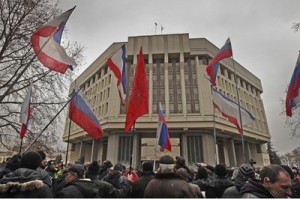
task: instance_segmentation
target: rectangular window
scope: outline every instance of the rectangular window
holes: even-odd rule
[[[260,144],[256,144],[256,149],[257,153],[262,153],[261,146]]]
[[[132,138],[131,136],[120,136],[119,139],[118,156],[118,161],[124,163],[129,163],[130,159],[131,152]]]
[[[201,162],[203,162],[203,150],[202,137],[200,136],[187,136],[187,140],[188,156],[188,160],[190,165]]]

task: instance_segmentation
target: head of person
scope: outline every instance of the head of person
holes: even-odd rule
[[[283,198],[290,197],[292,193],[291,192],[291,179],[289,175],[284,168],[279,165],[271,165],[263,167],[260,173],[260,180],[262,185],[276,198]]]
[[[39,167],[40,164],[42,159],[41,155],[37,152],[33,151],[29,151],[29,152],[24,153],[21,157],[20,167],[23,168],[25,168],[35,170]]]
[[[242,165],[238,168],[238,170],[237,175],[235,179],[234,180],[236,186],[242,187],[246,182],[247,181],[250,179],[255,179],[255,172],[253,168],[250,164],[244,164]]]
[[[75,164],[71,166],[66,170],[65,177],[65,181],[67,184],[77,180],[80,179],[82,179],[84,176],[84,166],[81,164]]]
[[[174,158],[169,155],[166,155],[162,156],[159,160],[159,169],[160,173],[174,173],[175,166],[175,162]]]
[[[56,163],[55,160],[50,160],[47,162],[47,166],[49,170],[54,171],[56,167]]]
[[[180,168],[176,170],[176,174],[179,176],[187,182],[189,182],[189,177],[190,177],[186,169],[182,168]]]
[[[208,178],[208,174],[207,169],[203,167],[199,167],[197,171],[196,178],[201,180],[202,179],[207,179]]]
[[[295,178],[299,173],[299,171],[297,167],[292,167],[292,170]]]
[[[215,167],[215,171],[214,169],[215,174],[219,177],[225,177],[227,175],[227,171],[225,166],[222,164],[217,164]]]
[[[151,171],[152,173],[153,169],[153,165],[152,162],[148,161],[146,161],[142,163],[142,166],[143,172]]]
[[[13,156],[6,162],[5,167],[7,169],[12,170],[10,171],[14,171],[19,168],[20,168],[20,166],[21,156],[18,154],[17,154]]]
[[[47,165],[46,156],[45,152],[41,150],[38,150],[40,151],[36,151],[41,155],[42,159],[42,162],[41,160],[40,167],[44,169],[45,169]]]
[[[86,174],[87,179],[88,178],[92,176],[97,176],[99,174],[100,166],[97,161],[93,161],[93,162],[89,164]]]

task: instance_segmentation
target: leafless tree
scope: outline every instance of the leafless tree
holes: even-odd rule
[[[34,55],[30,40],[32,33],[41,26],[63,12],[57,7],[57,3],[50,0],[0,0],[0,93],[4,98],[0,105],[0,145],[10,150],[16,150],[20,144],[20,125],[19,120],[22,101],[26,95],[30,81],[33,81],[32,112],[29,128],[23,140],[23,144],[24,148],[32,142],[45,126],[64,104],[67,100],[68,87],[75,72],[69,71],[63,74],[51,71],[45,67],[35,58],[26,71],[8,93],[7,95],[3,96],[8,87],[10,86],[20,72],[30,61]],[[57,118],[41,136],[32,147],[47,150],[53,150],[56,146],[55,144],[61,137],[63,129],[64,118]],[[79,66],[83,59],[83,47],[75,42],[67,42],[64,37],[62,45],[66,48],[68,54],[72,56],[76,61]],[[62,128],[56,128],[58,124]]]

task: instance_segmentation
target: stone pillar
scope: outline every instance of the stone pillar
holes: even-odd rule
[[[212,147],[216,147],[214,145],[214,139],[212,134],[203,134],[202,139],[203,145],[203,149],[204,162],[210,165],[215,165],[215,159],[214,148]]]
[[[229,151],[227,143],[227,139],[225,138],[223,138],[223,143],[224,157],[224,161],[226,162],[224,162],[226,166],[229,166],[230,165],[229,156]]]
[[[229,161],[229,165],[232,166],[236,167],[237,166],[237,162],[235,150],[234,140],[232,139],[228,139],[228,151]]]
[[[108,137],[107,152],[107,160],[109,160],[114,164],[116,164],[118,161],[118,155],[119,141],[118,143],[119,139],[119,136],[115,134],[111,133]],[[130,147],[129,145],[128,147]]]

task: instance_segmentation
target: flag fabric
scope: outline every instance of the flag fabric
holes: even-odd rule
[[[141,116],[148,113],[148,88],[147,83],[145,66],[143,53],[141,47],[138,57],[137,64],[135,70],[132,86],[127,109],[125,125],[125,132],[128,132],[137,119]]]
[[[158,121],[157,138],[158,136],[158,145],[159,145],[163,148],[169,151],[171,151],[171,144],[168,129],[165,118],[163,114],[162,107],[161,108],[161,103],[159,103]]]
[[[223,47],[220,50],[216,56],[211,60],[206,68],[206,70],[209,80],[213,86],[216,86],[216,78],[219,66],[219,61],[221,61],[221,60],[232,56],[232,50],[230,38],[228,38],[225,43]]]
[[[65,49],[60,45],[61,41],[62,34],[66,23],[69,17],[75,8],[75,7],[65,12],[51,21],[45,24],[34,32],[31,38],[31,41],[33,49],[41,63],[46,67],[50,69],[64,74],[67,68],[73,69],[72,66],[77,64],[72,58],[67,55]]]
[[[75,123],[79,126],[85,131],[92,137],[97,140],[103,135],[103,131],[102,130],[99,122],[96,116],[89,105],[83,97],[80,92],[77,93],[73,92],[74,97],[73,98],[70,103],[69,110],[69,118]]]
[[[108,59],[107,63],[109,67],[113,72],[117,79],[117,86],[118,90],[122,105],[124,106],[125,105],[126,93],[126,89],[125,91],[126,85],[126,51],[125,44],[121,46],[121,47],[112,57]]]
[[[31,116],[31,103],[32,87],[32,83],[31,83],[28,90],[27,94],[22,104],[20,117],[21,129],[20,134],[20,138],[23,139],[23,137],[24,137],[28,127],[28,123]]]
[[[225,117],[232,123],[236,126],[240,134],[241,133],[242,133],[240,120],[239,113],[239,105],[235,102],[230,99],[218,91],[214,88],[213,90],[212,88],[213,94],[213,106],[219,110],[222,114]],[[255,117],[249,112],[243,108],[241,106],[241,112],[242,124],[245,125],[246,125],[255,120]]]
[[[300,55],[299,53],[296,65],[288,88],[286,99],[286,115],[290,117],[292,116],[292,108],[294,108],[299,104],[300,100],[299,92],[300,84]]]

